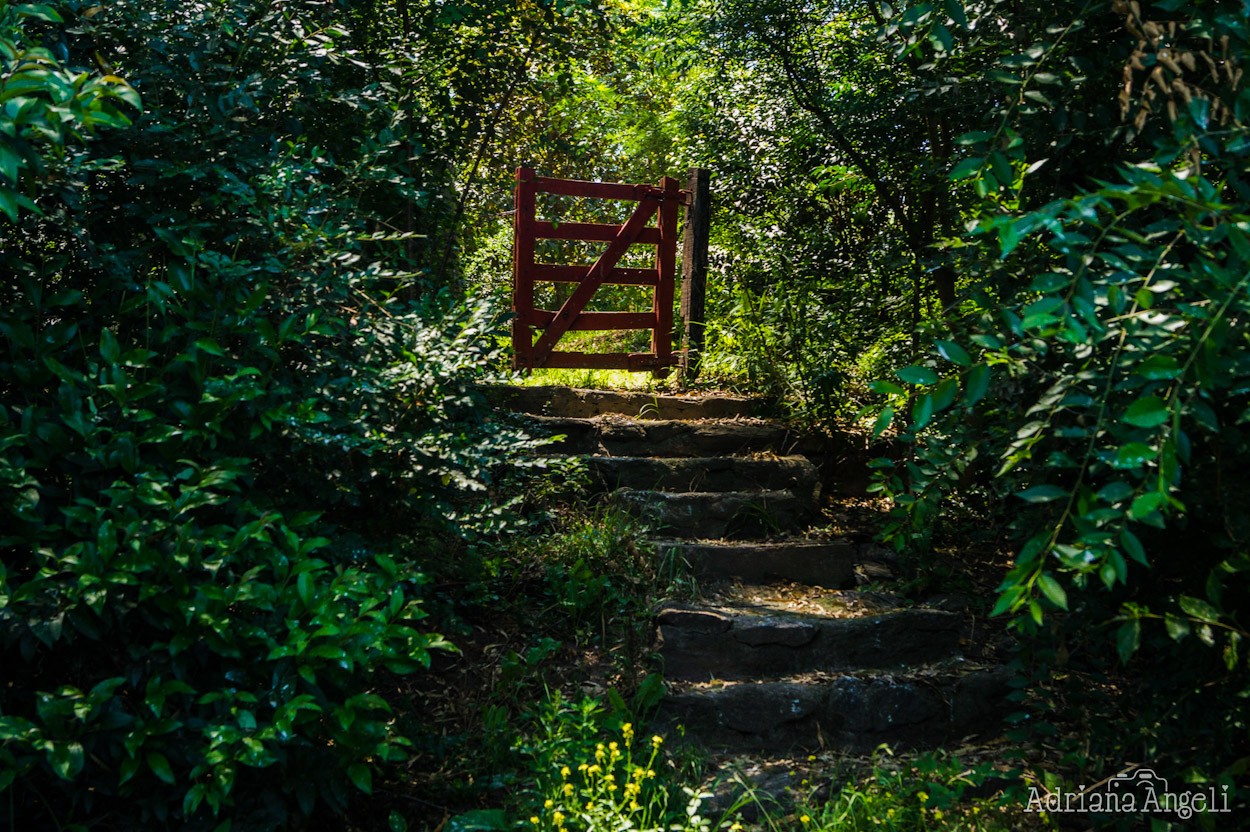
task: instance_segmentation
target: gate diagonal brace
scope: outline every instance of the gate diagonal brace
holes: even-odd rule
[[[540,365],[549,357],[559,339],[563,336],[617,263],[657,211],[662,197],[647,194],[635,211],[606,249],[589,269],[586,276],[560,308],[533,348],[531,366]]]

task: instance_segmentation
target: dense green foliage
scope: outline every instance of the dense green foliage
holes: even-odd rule
[[[1031,508],[1014,523],[1020,546],[995,610],[1019,615],[1015,623],[1040,667],[1073,674],[1077,686],[1040,686],[1039,703],[1071,708],[1095,738],[1088,763],[1100,766],[1139,756],[1196,779],[1230,782],[1245,767],[1246,727],[1239,701],[1250,688],[1244,651],[1247,574],[1244,489],[1233,473],[1246,463],[1246,298],[1250,248],[1246,238],[1246,95],[1239,79],[1248,37],[1245,17],[1219,6],[1183,10],[1163,2],[1152,10],[1117,6],[1125,31],[1139,38],[1124,60],[1123,123],[1112,138],[1126,147],[1108,180],[1061,200],[1030,207],[1018,197],[1048,161],[1017,136],[1027,130],[1021,102],[1053,107],[1040,77],[1059,44],[1043,41],[1011,82],[1024,90],[994,131],[967,135],[970,156],[952,171],[953,180],[969,179],[984,198],[962,256],[979,275],[955,339],[937,341],[937,357],[898,372],[913,388],[907,431],[917,444],[918,459],[885,479],[901,507],[898,533],[929,533],[943,500],[978,473],[993,494]],[[1104,701],[1089,694],[1120,674],[1129,695]],[[906,391],[888,383],[878,388],[901,398]],[[1149,663],[1132,661],[1148,645]]]
[[[493,420],[472,387],[490,359],[487,311],[455,311],[420,265],[435,260],[405,228],[405,206],[429,204],[408,230],[439,224],[435,189],[449,189],[447,164],[429,163],[413,178],[404,148],[421,140],[397,101],[385,55],[359,53],[331,4],[233,2],[220,5],[3,6],[4,206],[0,431],[0,666],[0,776],[4,814],[36,827],[79,822],[190,829],[234,818],[236,828],[274,828],[295,815],[345,807],[353,790],[370,791],[373,768],[408,752],[377,680],[423,668],[446,642],[423,627],[423,571],[484,534],[496,534],[507,515],[509,473],[529,464],[530,440]],[[100,60],[127,79],[80,70]]]
[[[515,544],[527,470],[544,468],[534,441],[487,410],[474,385],[504,363],[496,348],[510,264],[510,171],[524,163],[552,176],[650,182],[696,165],[713,169],[714,216],[706,372],[713,383],[771,392],[809,420],[875,419],[906,451],[879,466],[877,489],[895,502],[889,534],[922,570],[934,541],[957,542],[968,521],[1008,529],[1013,556],[995,610],[1014,621],[1029,724],[1089,736],[1067,762],[1100,776],[1129,760],[1149,761],[1190,780],[1234,780],[1249,766],[1246,490],[1250,215],[1246,12],[1233,1],[907,2],[792,0],[450,0],[339,0],[19,4],[0,0],[0,667],[0,815],[34,827],[279,828],[345,809],[396,761],[485,749],[479,765],[499,775],[505,753],[529,760],[495,781],[520,788],[511,809],[560,798],[567,783],[607,818],[686,823],[680,790],[660,783],[635,810],[590,777],[563,778],[556,758],[592,761],[601,731],[623,732],[624,710],[508,702],[507,685],[538,698],[549,662],[583,648],[613,653],[628,688],[644,651],[644,595],[663,590],[671,577],[615,514],[566,518]],[[483,616],[530,602],[547,616],[528,644],[509,643],[480,738],[422,737],[423,691],[405,687]],[[912,826],[935,823],[931,808],[891,802],[883,780],[809,815],[820,824],[860,824],[862,805],[905,810]],[[630,305],[643,295],[627,288],[597,302]],[[573,209],[556,199],[542,208],[564,221]]]

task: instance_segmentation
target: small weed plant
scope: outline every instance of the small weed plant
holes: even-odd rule
[[[819,800],[810,797],[800,801],[792,814],[764,827],[775,832],[782,830],[807,830],[811,832],[919,832],[933,830],[956,832],[993,832],[1024,829],[1049,829],[1055,827],[1045,813],[1025,814],[1023,800],[1017,801],[1014,792],[994,797],[971,797],[968,792],[983,783],[992,771],[986,763],[966,768],[958,760],[926,754],[909,765],[898,767],[879,755],[869,776],[844,785],[833,799]]]
[[[702,814],[702,803],[711,796],[683,784],[685,770],[664,753],[664,738],[659,735],[638,735],[622,702],[609,709],[591,698],[573,706],[553,695],[539,715],[539,724],[533,739],[524,748],[533,767],[532,808],[526,828],[546,832],[591,832],[595,830],[673,830],[677,832],[705,832],[721,826]]]

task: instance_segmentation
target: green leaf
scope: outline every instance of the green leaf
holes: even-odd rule
[[[956,139],[955,144],[962,146],[970,146],[986,142],[993,138],[993,134],[985,131],[974,131],[963,134]]]
[[[940,53],[950,53],[953,49],[954,45],[953,38],[946,26],[940,23],[935,23],[929,34],[929,38],[936,50]]]
[[[113,333],[107,328],[101,329],[100,344],[100,355],[106,362],[112,365],[116,365],[120,363],[121,359],[121,351],[119,343]]]
[[[936,344],[938,352],[949,361],[962,367],[966,367],[972,364],[971,357],[967,351],[957,343],[947,340],[937,340]]]
[[[1157,492],[1148,492],[1138,496],[1133,502],[1128,513],[1129,517],[1134,520],[1141,520],[1158,510],[1165,500],[1165,496]]]
[[[1124,421],[1136,426],[1146,428],[1156,427],[1168,421],[1170,417],[1170,411],[1165,402],[1157,396],[1151,395],[1140,398],[1130,405],[1125,414]]]
[[[347,770],[348,777],[353,784],[358,789],[366,794],[372,794],[372,771],[366,764],[360,763],[353,763]]]
[[[912,412],[912,425],[915,430],[920,430],[926,426],[932,417],[934,410],[934,399],[930,394],[925,393],[917,396],[913,405]]]
[[[216,341],[210,338],[202,338],[196,340],[194,343],[197,348],[202,351],[218,357],[224,356],[225,354],[221,347],[218,345]]]
[[[888,381],[878,380],[871,383],[870,388],[874,393],[896,395],[902,395],[906,393],[905,389],[898,385]]]
[[[981,400],[988,390],[991,375],[989,365],[979,364],[971,368],[967,375],[964,399],[965,405],[972,406]]]
[[[965,9],[962,0],[945,0],[944,7],[951,20],[958,26],[963,28],[967,28],[969,23]]]
[[[1066,592],[1060,583],[1048,572],[1042,572],[1038,579],[1038,585],[1044,596],[1061,609],[1068,610],[1068,604]]]
[[[64,22],[62,16],[52,6],[45,4],[15,4],[12,8],[19,16],[34,18],[50,22],[59,23]]]
[[[1181,609],[1187,614],[1200,621],[1208,623],[1218,623],[1220,617],[1218,610],[1206,601],[1190,596],[1182,596],[1179,601]]]
[[[175,781],[175,778],[168,760],[165,755],[159,752],[148,752],[146,755],[146,760],[150,769],[159,779],[168,784],[173,785]]]
[[[1017,584],[1013,584],[1004,589],[998,599],[995,606],[991,612],[991,617],[997,616],[1013,610],[1018,609],[1022,602],[1024,591],[1023,587]]]
[[[52,742],[47,749],[48,761],[55,773],[64,780],[71,780],[82,770],[85,760],[84,748],[80,742]]]
[[[1134,560],[1144,565],[1149,566],[1149,562],[1141,542],[1133,532],[1127,528],[1122,528],[1120,534],[1120,539],[1121,545],[1126,554]]]
[[[20,167],[25,167],[25,163],[21,156],[5,142],[0,142],[0,181],[0,189],[5,188],[5,180],[9,186],[17,186]]]
[[[1117,651],[1122,663],[1127,664],[1130,659],[1140,646],[1140,621],[1135,619],[1126,622],[1118,629],[1116,639]]]
[[[1151,356],[1133,368],[1133,373],[1148,380],[1166,380],[1175,378],[1180,375],[1180,366],[1176,359],[1171,356],[1155,354]]]
[[[1102,501],[1109,504],[1114,504],[1126,499],[1134,494],[1134,489],[1124,481],[1114,481],[1102,487],[1096,492],[1096,496]]]
[[[905,382],[918,385],[930,385],[936,383],[939,377],[935,371],[928,367],[915,365],[911,365],[896,371],[896,375]]]
[[[951,406],[954,402],[958,391],[958,379],[955,377],[949,377],[941,381],[932,392],[934,412],[940,412]]]
[[[880,413],[874,424],[872,435],[874,439],[880,436],[891,424],[895,412],[893,407],[886,406]]]
[[[1157,451],[1144,443],[1136,442],[1130,442],[1118,449],[1113,464],[1116,468],[1132,468],[1141,466],[1157,457]]]
[[[296,586],[298,596],[306,609],[312,609],[314,598],[314,589],[313,580],[311,574],[307,572],[303,572],[297,577]]]
[[[1169,637],[1176,641],[1180,641],[1189,635],[1190,631],[1190,626],[1188,622],[1170,614],[1165,615],[1165,626]]]
[[[985,159],[978,157],[973,157],[962,160],[954,166],[949,175],[950,181],[956,181],[968,178],[979,172],[985,163]]]
[[[1068,496],[1070,492],[1066,489],[1053,485],[1044,484],[1032,487],[1016,494],[1017,497],[1031,503],[1041,503],[1050,502]]]
[[[396,810],[392,810],[389,814],[388,819],[388,832],[408,832],[409,826],[405,818]]]

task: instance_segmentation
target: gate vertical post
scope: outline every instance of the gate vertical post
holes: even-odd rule
[[[530,318],[534,305],[534,288],[533,271],[535,251],[534,223],[535,219],[535,174],[531,168],[519,167],[516,171],[516,184],[514,192],[514,271],[512,309],[514,316],[512,323],[513,357],[513,369],[532,369],[533,336],[530,327]]]
[[[652,351],[655,355],[659,366],[654,372],[657,376],[667,374],[672,355],[673,339],[673,312],[678,220],[678,208],[680,200],[679,181],[671,177],[664,177],[659,184],[663,192],[658,221],[660,240],[657,250],[658,280],[654,295],[655,328],[652,337]]]
[[[683,321],[681,368],[682,382],[691,381],[697,377],[705,338],[705,306],[710,228],[710,170],[692,167],[689,174],[690,201],[687,207],[683,251],[683,273],[680,310]]]

